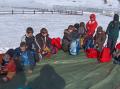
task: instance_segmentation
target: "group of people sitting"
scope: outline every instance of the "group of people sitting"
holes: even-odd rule
[[[98,26],[98,22],[96,20],[96,16],[95,14],[91,14],[90,16],[90,20],[89,20],[86,25],[84,22],[77,23],[73,25],[69,25],[67,29],[64,30],[64,34],[63,39],[57,38],[50,38],[48,32],[49,31],[45,28],[42,28],[39,33],[35,36],[33,35],[34,31],[33,28],[29,27],[27,28],[26,33],[23,37],[22,36],[21,42],[19,47],[15,49],[10,49],[4,54],[0,63],[0,75],[4,75],[3,80],[4,81],[6,82],[12,79],[16,74],[16,72],[20,71],[24,71],[27,77],[31,75],[36,64],[36,62],[38,62],[46,58],[50,58],[52,55],[57,54],[58,50],[63,50],[63,51],[68,53],[71,55],[78,55],[81,49],[85,50],[85,51],[91,48],[93,48],[97,50],[100,54],[102,52],[107,35],[108,37],[107,46],[110,50],[110,54],[115,58],[115,63],[119,63],[120,59],[120,45],[119,43],[116,47],[116,44],[119,34],[120,27],[119,16],[118,14],[115,14],[113,19],[108,26],[107,31],[105,32],[102,26]],[[100,55],[97,56],[98,62],[100,58]],[[28,79],[25,84],[27,85],[28,83]]]

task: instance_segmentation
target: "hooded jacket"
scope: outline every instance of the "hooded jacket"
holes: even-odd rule
[[[45,44],[49,49],[51,46],[51,39],[50,39],[48,34],[46,37],[42,36],[42,34],[40,33],[35,36],[36,46],[37,51],[42,50],[43,50]]]
[[[102,30],[102,27],[98,27],[97,31],[95,37],[94,35],[95,44],[98,44],[103,46],[104,43],[106,39],[106,35],[105,31]]]
[[[88,21],[86,25],[87,31],[87,35],[89,36],[93,36],[94,33],[98,25],[98,23],[97,23],[95,14],[91,14],[90,16],[90,20]],[[92,19],[94,20],[91,20]]]
[[[120,15],[115,14],[114,17],[113,21],[110,22],[107,28],[106,34],[108,34],[108,38],[115,40],[117,40],[119,36],[120,27],[119,16]]]
[[[64,32],[64,35],[62,41],[62,47],[65,52],[69,50],[69,47],[72,40],[72,31],[71,33],[69,32],[68,32],[67,28]]]

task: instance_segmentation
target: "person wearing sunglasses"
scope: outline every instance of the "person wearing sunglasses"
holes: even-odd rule
[[[51,53],[50,46],[51,48],[51,38],[49,37],[48,30],[46,28],[42,28],[40,31],[40,33],[38,33],[35,37],[35,41],[37,45],[36,46],[37,52],[38,52],[40,56],[45,57],[49,57]]]

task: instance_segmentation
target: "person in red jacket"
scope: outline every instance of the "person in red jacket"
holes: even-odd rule
[[[13,54],[14,56],[13,49],[9,49],[5,54],[2,60],[2,63],[0,69],[0,73],[1,75],[4,74],[6,75],[3,77],[3,81],[6,82],[12,79],[13,79],[14,75],[15,77],[16,71],[16,65],[13,59]]]
[[[91,14],[90,16],[90,20],[87,22],[86,26],[87,30],[87,34],[88,36],[92,36],[92,38],[98,25],[98,24],[96,20],[96,15],[95,14]]]

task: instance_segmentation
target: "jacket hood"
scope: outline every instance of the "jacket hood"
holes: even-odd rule
[[[94,19],[95,20],[96,19],[96,15],[95,14],[91,14],[90,17],[90,19]]]
[[[119,21],[119,16],[120,15],[116,14],[115,13],[113,21],[114,20],[115,21]]]

